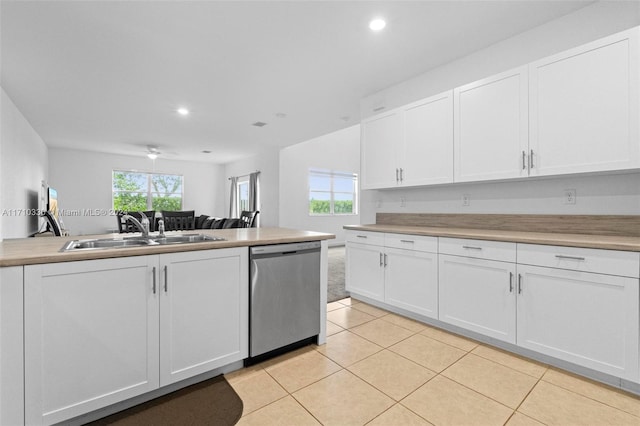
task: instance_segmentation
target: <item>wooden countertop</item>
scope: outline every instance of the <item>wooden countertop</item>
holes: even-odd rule
[[[86,250],[80,250],[63,253],[59,252],[65,243],[72,240],[80,240],[100,238],[118,238],[135,236],[141,234],[111,234],[37,238],[29,238],[0,241],[0,267],[85,260],[145,255],[224,248],[287,243],[333,239],[335,236],[331,234],[282,228],[242,228],[236,229],[204,230],[200,229],[181,232],[190,234],[198,233],[225,238],[225,241],[215,241],[170,245],[149,246]],[[167,235],[176,234],[167,231]]]
[[[432,227],[377,224],[369,225],[352,225],[344,226],[344,229],[366,231],[406,234],[443,237],[462,238],[486,240],[561,246],[619,250],[640,252],[640,237],[633,237],[598,235],[553,233],[512,231],[447,227]]]

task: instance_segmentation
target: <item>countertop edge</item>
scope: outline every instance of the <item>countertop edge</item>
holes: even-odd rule
[[[344,225],[344,229],[349,230],[405,234],[429,236],[474,239],[544,245],[550,245],[572,247],[601,249],[640,252],[640,237],[626,237],[602,235],[546,233],[532,232],[519,232],[484,229],[430,227],[371,224],[363,225]]]
[[[248,247],[259,245],[282,244],[309,241],[317,241],[334,239],[336,235],[325,233],[284,228],[246,228],[248,229],[210,230],[191,230],[184,233],[199,233],[225,237],[226,241],[212,241],[174,245],[134,247],[111,249],[105,249],[70,252],[58,252],[65,242],[76,239],[111,238],[123,234],[102,234],[64,237],[30,238],[0,241],[0,267],[25,266],[29,265],[91,260],[185,252],[227,248]]]

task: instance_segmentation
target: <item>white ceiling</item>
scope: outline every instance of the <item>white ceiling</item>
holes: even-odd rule
[[[1,1],[1,85],[48,146],[137,155],[143,155],[147,145],[158,146],[167,158],[224,163],[259,153],[266,149],[291,145],[358,123],[361,98],[588,5],[586,1],[279,1]],[[373,34],[366,25],[373,16],[385,16],[388,28]],[[186,106],[193,112],[185,118],[175,113],[177,106]],[[269,124],[260,128],[250,125],[258,120]]]

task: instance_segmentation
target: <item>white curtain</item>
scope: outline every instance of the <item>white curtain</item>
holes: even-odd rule
[[[229,177],[231,184],[230,189],[230,197],[229,218],[236,218],[240,216],[237,210],[238,200],[237,185],[238,177]]]
[[[249,175],[249,189],[248,193],[249,201],[249,211],[256,211],[260,210],[260,189],[259,178],[260,172],[254,172]],[[260,219],[260,214],[257,215],[254,227],[259,227]]]

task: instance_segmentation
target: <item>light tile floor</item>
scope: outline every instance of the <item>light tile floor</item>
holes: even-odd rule
[[[225,377],[244,401],[244,411],[239,425],[370,425],[389,426],[412,425],[613,425],[640,425],[640,398],[632,395],[490,347],[348,298],[327,305],[327,344],[320,346],[311,345],[260,364],[231,373]]]

